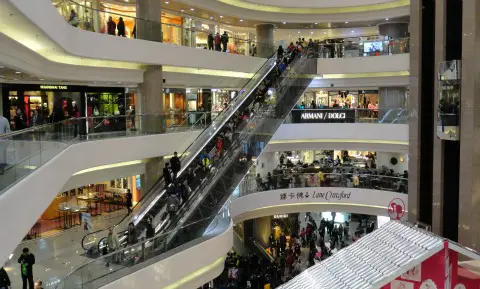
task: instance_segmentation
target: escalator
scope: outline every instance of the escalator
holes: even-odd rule
[[[178,173],[177,180],[184,180],[189,167],[199,172],[197,155],[204,151],[211,152],[215,146],[215,138],[226,124],[240,111],[256,97],[255,92],[260,88],[264,89],[264,80],[274,69],[276,65],[276,55],[272,55],[254,75],[246,85],[239,91],[234,99],[228,104],[226,108],[213,119],[206,117],[204,120],[208,126],[183,153],[179,155],[182,164],[182,168]],[[120,241],[124,246],[127,240],[125,236],[128,224],[132,222],[135,226],[138,239],[144,238],[147,220],[146,216],[150,216],[154,217],[154,224],[166,224],[165,213],[165,206],[167,202],[167,189],[163,178],[158,181],[152,187],[135,206],[131,215],[127,216],[120,221],[116,226]],[[88,256],[94,258],[99,256],[102,251],[104,252],[105,240],[108,233],[108,228],[88,234],[82,240],[82,247],[86,250]],[[199,178],[195,178],[194,182],[189,187],[194,191],[203,181]],[[205,178],[210,173],[206,172],[202,174]],[[186,203],[185,199],[182,205]],[[160,228],[156,231],[159,232]]]
[[[224,228],[227,219],[221,209],[231,194],[254,163],[256,158],[267,144],[312,80],[317,64],[315,59],[301,58],[293,58],[290,68],[280,75],[275,68],[275,59],[271,59],[266,63],[271,63],[273,67],[263,70],[264,74],[258,78],[259,82],[247,90],[242,90],[234,105],[223,112],[223,118],[213,120],[210,128],[200,135],[198,141],[203,140],[201,144],[194,143],[196,148],[195,153],[183,158],[186,162],[178,176],[183,181],[185,171],[193,169],[197,170],[196,182],[188,184],[192,190],[182,201],[177,212],[168,215],[166,206],[168,193],[160,183],[157,187],[157,192],[151,203],[146,202],[142,204],[144,208],[127,221],[123,221],[120,225],[126,224],[129,220],[134,221],[137,236],[141,241],[132,245],[127,243],[126,231],[119,232],[119,240],[125,247],[103,257],[93,260],[70,274],[57,288],[64,288],[69,284],[75,284],[74,288],[99,288],[112,280],[133,273],[151,262],[156,261],[196,245],[218,234],[212,227]],[[235,120],[237,124],[233,134],[231,143],[227,144],[223,153],[213,157],[208,169],[199,165],[200,161],[199,155],[210,150],[215,151],[214,144],[209,142],[217,136],[222,135],[230,127],[229,120]],[[145,231],[145,217],[148,213],[154,216],[156,237],[142,241]],[[97,231],[96,240],[90,236],[84,242],[91,242],[101,250],[106,245],[105,238],[99,238]],[[122,259],[116,263],[114,268],[106,269],[102,262],[118,258]],[[85,276],[83,272],[94,272],[93,276]]]

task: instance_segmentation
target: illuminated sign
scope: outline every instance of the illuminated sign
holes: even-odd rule
[[[293,123],[355,123],[355,109],[294,109],[291,113]]]
[[[345,120],[346,118],[346,113],[344,112],[339,113],[337,112],[327,112],[313,113],[309,113],[305,112],[301,114],[301,119],[304,120],[316,120],[320,119],[323,120],[330,119],[341,120]]]
[[[288,218],[288,214],[276,214],[275,216],[274,214],[274,219],[283,219]]]
[[[56,85],[40,85],[40,89],[45,90],[67,90],[68,88],[68,86]]]

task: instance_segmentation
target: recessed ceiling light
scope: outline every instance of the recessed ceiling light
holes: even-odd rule
[[[41,78],[38,80],[42,81],[46,80]]]
[[[345,24],[348,24],[350,22],[346,21],[345,20]]]
[[[298,34],[300,34],[300,31],[298,31]]]
[[[191,12],[192,11],[196,10],[194,8],[190,8]]]
[[[353,33],[354,33],[354,30],[350,31]]]
[[[209,18],[212,20],[215,18],[212,16]]]
[[[14,72],[17,74],[21,74],[22,73],[18,71]]]
[[[315,25],[318,25],[318,23],[315,23]]]
[[[179,10],[182,12],[184,12],[184,9]]]
[[[4,78],[4,76],[2,75],[0,75],[0,78]]]
[[[312,36],[314,33],[312,30],[311,32]]]
[[[387,21],[390,19],[388,18],[384,19]]]
[[[0,68],[4,69],[3,68],[5,67],[1,65],[0,64]]]
[[[170,2],[169,1],[165,1],[165,4],[169,4]]]
[[[285,21],[281,23],[283,24],[288,24],[285,22]]]
[[[323,34],[327,34],[326,30],[324,33],[323,31]]]
[[[243,22],[243,19],[238,20],[241,22]]]
[[[120,81],[116,83],[120,84],[123,82]]]
[[[218,17],[223,18],[223,16],[221,15]]]

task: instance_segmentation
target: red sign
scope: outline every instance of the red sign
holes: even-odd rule
[[[399,220],[404,216],[406,207],[404,201],[398,198],[394,198],[389,204],[388,209],[388,214],[391,219]]]

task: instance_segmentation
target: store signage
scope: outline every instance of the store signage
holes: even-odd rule
[[[355,110],[351,109],[308,109],[306,110],[292,110],[292,119],[293,123],[355,123]]]
[[[40,85],[40,89],[45,90],[68,90],[68,86],[56,85]]]
[[[275,216],[274,214],[274,219],[284,219],[288,218],[288,214],[276,214]]]
[[[284,193],[280,193],[280,200],[304,199],[319,199],[327,201],[331,201],[335,200],[336,201],[349,200],[351,196],[351,192],[347,192],[343,191],[339,192],[335,192],[330,190],[322,192],[314,190],[313,191],[297,192]]]

